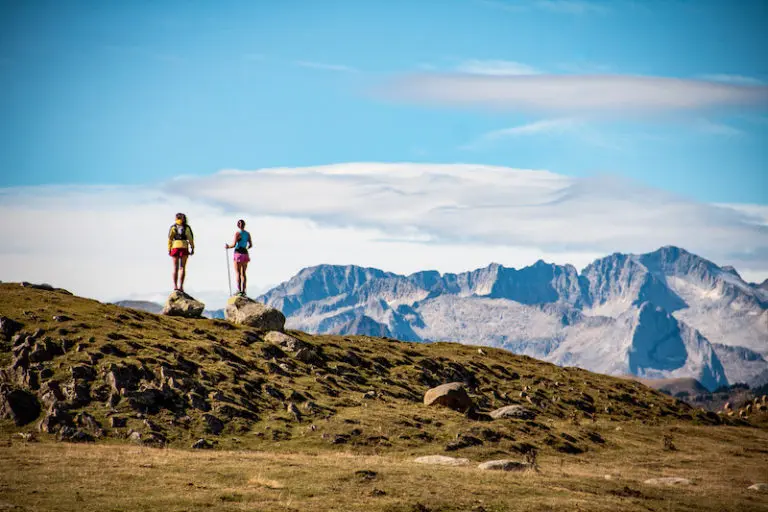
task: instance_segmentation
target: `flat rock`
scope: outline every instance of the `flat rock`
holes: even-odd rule
[[[691,480],[685,478],[673,477],[660,477],[658,478],[652,478],[644,481],[645,484],[654,485],[667,485],[671,486],[676,485],[690,485],[692,484]]]
[[[498,419],[509,418],[526,420],[535,418],[535,413],[520,405],[509,405],[490,412],[490,416],[494,419]]]
[[[262,331],[283,331],[285,322],[285,317],[282,312],[246,297],[236,296],[229,299],[225,308],[225,319],[236,324],[247,325]]]
[[[759,491],[768,492],[768,483],[757,483],[748,487],[748,490],[752,490]]]
[[[269,331],[264,337],[264,341],[277,345],[290,352],[297,352],[302,349],[306,349],[310,348],[310,345],[292,336],[282,332],[276,331]]]
[[[183,292],[176,290],[170,294],[166,302],[162,314],[170,316],[177,316],[189,318],[200,318],[205,308],[204,304]]]
[[[461,466],[469,464],[469,459],[463,458],[457,458],[439,455],[431,455],[429,456],[424,456],[414,459],[414,462],[422,464],[440,465],[451,466]]]
[[[458,411],[463,412],[473,407],[473,403],[466,391],[463,383],[457,382],[452,382],[429,389],[424,396],[424,404],[428,406],[436,405],[441,405]]]
[[[502,459],[500,460],[495,460],[484,462],[478,465],[478,469],[483,470],[510,471],[525,471],[533,468],[532,464],[506,459]]]

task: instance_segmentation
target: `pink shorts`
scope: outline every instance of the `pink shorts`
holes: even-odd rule
[[[170,256],[173,258],[181,258],[188,257],[189,253],[188,249],[184,248],[173,248],[170,252]]]
[[[235,252],[234,255],[234,262],[239,263],[246,263],[250,261],[249,255],[246,253],[241,253]]]

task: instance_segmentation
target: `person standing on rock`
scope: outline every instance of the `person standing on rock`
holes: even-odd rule
[[[187,223],[186,215],[182,213],[176,213],[175,222],[170,228],[168,236],[168,251],[173,261],[173,272],[174,290],[183,291],[185,276],[185,270],[188,256],[194,255],[194,238],[193,233],[190,227]]]
[[[245,221],[241,219],[237,223],[238,230],[235,234],[233,244],[225,244],[226,249],[234,248],[234,263],[237,276],[237,295],[246,296],[246,287],[247,283],[246,274],[247,267],[250,260],[248,251],[252,246],[252,239],[250,233],[245,230]]]

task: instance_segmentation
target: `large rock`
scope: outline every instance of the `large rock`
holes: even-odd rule
[[[270,331],[264,336],[264,340],[275,345],[277,345],[290,352],[297,352],[301,349],[306,349],[310,348],[310,345],[294,337],[279,331]]]
[[[437,405],[441,405],[460,412],[464,412],[472,408],[474,404],[468,395],[463,384],[459,382],[452,382],[429,389],[424,396],[424,404],[428,406]]]
[[[0,316],[0,340],[10,341],[13,336],[23,327],[22,324],[4,316]]]
[[[461,466],[469,464],[469,459],[465,458],[458,458],[439,455],[431,455],[429,456],[424,456],[414,459],[414,462],[423,464],[438,465],[457,466]]]
[[[36,419],[40,413],[40,404],[36,396],[24,390],[17,389],[16,390],[4,385],[0,387],[0,419],[12,419],[18,427]]]
[[[162,312],[164,315],[185,317],[190,318],[200,318],[205,308],[205,304],[197,300],[183,292],[176,290],[169,295]]]
[[[689,485],[692,483],[689,479],[676,477],[659,477],[645,480],[644,483],[650,485],[666,485],[670,486],[681,485]]]
[[[535,413],[519,405],[510,405],[495,410],[490,413],[490,416],[494,419],[510,418],[527,420],[535,418]]]
[[[525,471],[533,468],[532,464],[515,461],[511,460],[504,459],[500,460],[494,460],[485,462],[478,465],[478,469],[483,470],[510,471]]]
[[[262,331],[283,331],[285,322],[285,317],[282,312],[246,297],[238,296],[229,298],[225,310],[225,317],[227,320],[237,324],[247,325]]]
[[[766,483],[757,483],[748,487],[748,490],[751,490],[768,492],[768,484]]]

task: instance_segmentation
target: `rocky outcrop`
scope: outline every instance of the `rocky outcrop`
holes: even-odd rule
[[[169,295],[162,312],[164,315],[173,316],[177,316],[189,318],[200,318],[205,308],[204,304],[185,293],[181,291],[176,290]]]
[[[23,390],[17,389],[13,389],[6,385],[0,385],[0,419],[9,419],[14,421],[17,426],[24,425],[36,419],[40,413],[40,405],[35,395]]]
[[[22,324],[4,316],[0,316],[0,340],[6,341],[10,341],[13,336],[23,327]]]
[[[478,469],[483,470],[508,471],[525,471],[535,468],[532,464],[505,459],[500,460],[494,460],[485,462],[478,465]]]
[[[535,418],[535,413],[524,407],[519,405],[509,405],[490,412],[490,416],[494,419],[510,418],[527,420]]]
[[[464,412],[472,408],[474,404],[466,391],[463,383],[457,382],[453,382],[438,386],[427,391],[424,396],[424,404],[428,406],[436,405],[440,405],[460,412]]]
[[[264,331],[283,331],[285,322],[285,317],[282,312],[274,308],[270,307],[246,297],[238,296],[229,298],[225,311],[225,317],[227,320],[237,324],[247,325],[256,329]]]

